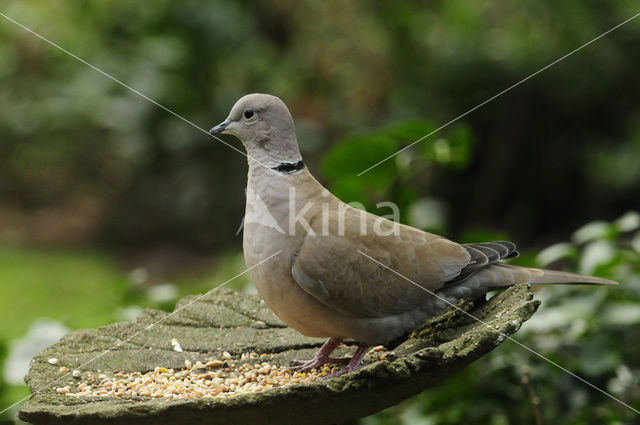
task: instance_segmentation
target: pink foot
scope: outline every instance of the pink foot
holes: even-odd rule
[[[326,375],[323,379],[327,379],[342,376],[342,375],[354,372],[358,370],[362,367],[362,360],[366,352],[367,347],[368,349],[368,344],[360,343],[357,350],[354,354],[346,368],[331,374]]]
[[[341,364],[350,362],[351,359],[347,358],[332,358],[328,356],[338,347],[342,340],[338,338],[331,338],[326,342],[325,342],[313,359],[306,361],[302,361],[294,360],[292,369],[301,371],[302,372],[308,371],[314,368],[318,368],[325,364]]]

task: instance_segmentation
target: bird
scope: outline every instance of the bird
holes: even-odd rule
[[[440,314],[463,298],[484,296],[487,292],[521,283],[540,284],[570,283],[581,284],[618,284],[611,280],[565,272],[515,266],[502,261],[519,255],[515,244],[509,241],[463,244],[355,208],[341,201],[313,177],[302,159],[291,114],[284,101],[273,95],[256,93],[243,96],[237,101],[224,121],[210,130],[209,135],[230,134],[241,140],[247,153],[248,167],[243,242],[245,260],[258,293],[274,313],[288,325],[306,336],[328,338],[311,360],[296,362],[294,367],[306,371],[328,364],[347,364],[332,376],[358,371],[369,346],[387,344],[406,334],[429,319]],[[335,358],[330,355],[344,340],[353,340],[359,343],[353,357]]]

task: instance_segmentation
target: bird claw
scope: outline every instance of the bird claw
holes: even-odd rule
[[[339,376],[356,371],[362,367],[362,360],[366,352],[367,344],[360,343],[353,357],[332,358],[328,356],[335,350],[335,348],[339,345],[341,340],[337,338],[330,338],[320,349],[317,353],[314,358],[306,362],[302,361],[294,360],[291,369],[297,371],[304,372],[319,368],[325,364],[343,364],[348,363],[347,367],[343,369],[324,376],[325,379]]]
[[[328,354],[329,350],[325,350],[321,349],[313,359],[307,362],[293,361],[299,365],[294,365],[291,369],[303,372],[318,368],[325,364],[341,364],[348,363],[347,367],[323,376],[323,379],[327,379],[341,376],[345,374],[354,372],[358,370],[363,366],[362,361],[366,351],[367,344],[361,343],[353,357],[331,358]]]
[[[349,362],[348,366],[343,369],[333,372],[322,377],[322,379],[327,379],[339,377],[348,374],[355,372],[362,368],[364,366],[362,362],[362,356],[354,356],[354,358],[349,359],[348,358]]]

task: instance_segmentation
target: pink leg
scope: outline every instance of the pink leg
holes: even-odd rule
[[[329,378],[341,376],[345,374],[354,372],[358,370],[362,367],[362,360],[366,353],[367,347],[368,349],[368,344],[360,343],[357,349],[347,367],[344,369],[328,375],[324,379]]]
[[[308,361],[293,361],[294,365],[292,368],[303,372],[308,371],[314,368],[317,368],[327,363],[331,363],[335,364],[346,363],[351,360],[348,358],[332,358],[328,356],[336,349],[341,342],[341,339],[337,338],[331,338],[327,341],[326,341],[317,353],[314,358]]]

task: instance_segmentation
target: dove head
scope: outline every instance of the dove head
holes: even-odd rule
[[[239,138],[244,145],[250,159],[254,159],[264,166],[275,167],[284,164],[296,163],[302,160],[299,150],[292,117],[287,107],[282,100],[275,96],[264,94],[249,94],[239,99],[232,108],[226,120],[209,131],[210,135],[221,134],[230,134]],[[249,160],[250,166],[255,161]]]

